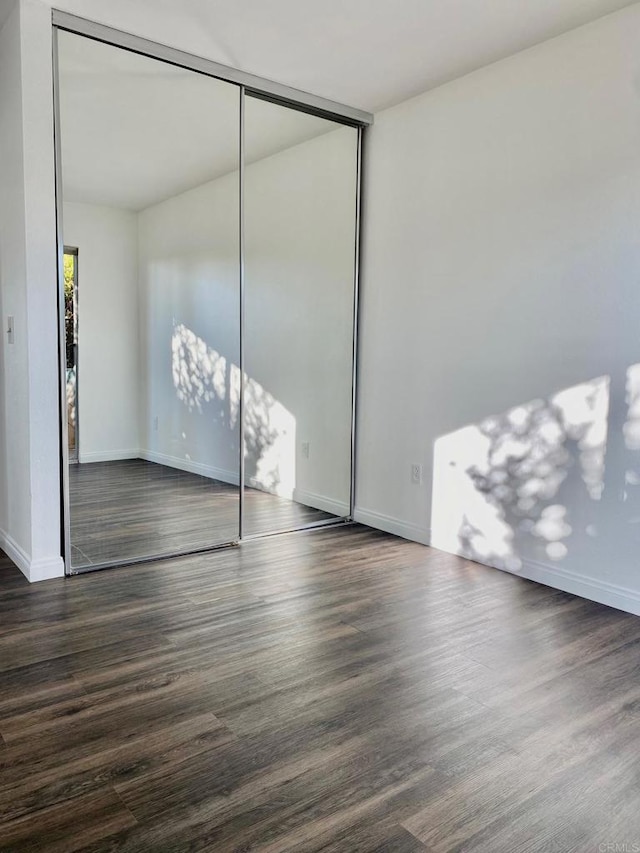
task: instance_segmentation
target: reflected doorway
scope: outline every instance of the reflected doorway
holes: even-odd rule
[[[66,386],[67,425],[69,462],[77,463],[79,456],[78,380],[78,248],[64,247],[64,285],[65,331]]]

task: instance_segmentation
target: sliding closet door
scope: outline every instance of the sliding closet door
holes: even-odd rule
[[[243,536],[295,529],[331,521],[350,514],[354,300],[358,130],[247,95],[244,106],[244,364],[245,370],[244,415],[245,474]]]
[[[62,163],[58,186],[62,231],[59,245],[72,247],[81,273],[76,303],[77,359],[62,368],[71,401],[67,421],[73,419],[76,464],[69,464],[67,507],[70,564],[74,570],[204,549],[239,539],[239,348],[239,153],[240,87],[68,32],[58,31],[59,149]]]

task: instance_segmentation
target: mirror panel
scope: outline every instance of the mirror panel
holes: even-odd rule
[[[58,31],[58,51],[63,240],[74,262],[65,261],[66,328],[70,529],[72,570],[204,549],[239,539],[239,209],[238,172],[240,87],[84,37]]]
[[[277,532],[328,522],[350,514],[354,291],[358,130],[247,95],[244,108],[245,146],[244,195],[244,352],[245,356],[244,429],[245,474],[243,536]]]

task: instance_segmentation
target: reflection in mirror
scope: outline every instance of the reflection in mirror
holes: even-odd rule
[[[243,536],[300,528],[350,515],[354,281],[357,181],[357,130],[250,96],[245,99],[244,253],[245,275],[245,367],[244,432],[245,476]]]
[[[78,256],[77,249],[64,246],[63,261],[64,291],[65,359],[66,406],[67,426],[68,456],[70,462],[78,462],[78,406],[77,383],[77,357],[78,329],[77,325],[78,311]]]
[[[71,566],[79,568],[202,549],[238,539],[239,375],[238,145],[239,141],[239,88],[221,81],[66,32],[58,35],[64,245],[76,248],[81,280],[75,278],[73,262],[65,262],[65,287],[72,295],[65,303],[72,310],[66,352],[69,457],[78,461],[69,468]]]

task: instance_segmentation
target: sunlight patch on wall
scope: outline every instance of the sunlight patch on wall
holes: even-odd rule
[[[640,364],[634,364],[628,368],[626,375],[626,390],[627,418],[623,428],[626,448],[630,450],[640,450]]]
[[[247,485],[291,499],[296,485],[296,419],[288,410],[254,379],[247,377],[245,388],[245,452]],[[238,424],[240,399],[240,369],[211,347],[184,324],[174,323],[171,343],[172,359],[172,377],[177,397],[191,412],[206,413],[207,404],[226,403],[229,427],[232,431]]]
[[[245,450],[247,484],[283,497],[292,498],[296,482],[296,420],[292,414],[254,379],[247,377],[245,392]]]
[[[206,342],[183,324],[175,324],[173,330],[171,346],[172,350],[172,376],[178,399],[185,404],[190,411],[196,410],[202,413],[203,405],[216,399],[225,400],[226,392],[227,359],[205,343]]]
[[[577,443],[581,473],[583,480],[591,498],[597,500],[601,498],[604,481],[604,463],[607,440],[609,401],[609,377],[600,377],[589,382],[583,383],[560,392],[551,398],[551,404],[557,411],[567,438]]]
[[[564,390],[545,401],[535,400],[442,436],[435,442],[432,523],[432,545],[514,572],[521,568],[523,551],[534,552],[539,559],[561,561],[569,552],[572,523],[566,507],[575,505],[578,492],[587,503],[600,500],[603,488],[609,400],[609,377],[600,377]]]

